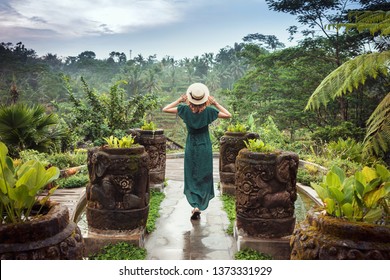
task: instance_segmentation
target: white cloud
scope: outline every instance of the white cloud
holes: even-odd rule
[[[35,30],[43,36],[50,33],[58,36],[73,37],[81,37],[87,35],[112,34],[123,33],[136,30],[141,28],[174,23],[180,21],[194,1],[187,0],[183,1],[165,0],[118,0],[114,1],[104,0],[42,0],[38,1],[34,0],[9,0],[8,5],[4,4],[0,6],[0,16],[2,19],[0,23],[0,29],[10,28],[25,33],[30,33]]]

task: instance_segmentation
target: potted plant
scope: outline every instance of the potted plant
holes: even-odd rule
[[[15,167],[13,160],[8,155],[8,149],[4,143],[0,142],[0,214],[1,219],[0,236],[0,259],[82,259],[84,247],[80,230],[75,223],[69,220],[69,213],[67,208],[57,203],[50,202],[48,198],[55,191],[55,187],[51,189],[46,196],[42,195],[46,185],[52,182],[58,178],[60,173],[59,169],[55,167],[51,167],[46,170],[42,163],[36,160],[30,160]]]
[[[325,205],[321,208],[313,209],[307,214],[306,220],[299,224],[295,230],[291,240],[292,254],[291,259],[390,259],[390,172],[385,166],[378,164],[374,168],[366,166],[361,170],[348,177],[339,167],[335,166],[324,176],[322,184],[311,184]]]
[[[137,136],[135,141],[146,148],[145,149],[149,156],[149,180],[150,188],[160,190],[164,187],[166,164],[166,137],[163,129],[158,129],[155,123],[151,121],[149,122],[145,120],[143,124],[140,129],[136,129]]]
[[[275,149],[259,139],[250,139],[245,142],[246,148],[241,149],[237,157],[236,162],[235,184],[236,186],[236,222],[237,228],[241,235],[246,236],[276,238],[282,237],[292,234],[295,225],[294,204],[297,197],[296,188],[296,178],[299,160],[298,155],[294,153],[281,151]]]
[[[146,225],[149,208],[149,157],[143,146],[136,144],[133,137],[130,135],[119,139],[113,136],[105,138],[107,145],[88,150],[88,156],[87,163],[90,181],[87,186],[86,193],[87,202],[86,211],[89,232],[102,233],[113,231],[130,231],[136,229],[144,230]]]
[[[251,139],[258,139],[259,135],[255,133],[251,132],[247,132],[246,126],[243,124],[238,122],[238,123],[229,125],[226,132],[224,134],[220,139],[220,145],[219,168],[221,191],[226,194],[235,195],[235,164],[236,158],[240,150],[245,147],[244,141]]]

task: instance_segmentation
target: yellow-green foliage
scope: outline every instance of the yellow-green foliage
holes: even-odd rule
[[[46,169],[40,161],[36,160],[30,160],[15,166],[12,160],[8,155],[8,149],[4,143],[0,142],[0,224],[5,223],[21,223],[29,220],[31,211],[33,207],[38,201],[38,196],[47,185],[55,180],[59,177],[60,172],[58,168],[54,166]],[[38,212],[39,213],[49,197],[55,190],[57,188],[52,188],[49,192],[47,196],[40,200],[41,207]]]
[[[107,138],[103,138],[107,143],[108,147],[113,148],[129,148],[133,146],[134,144],[134,138],[130,135],[126,136],[125,136],[120,139],[116,138],[118,137],[111,136]]]
[[[234,124],[230,124],[227,129],[228,132],[243,132],[243,133],[247,131],[247,130],[245,125],[240,123],[236,123],[234,126]]]
[[[319,171],[317,167],[313,165],[308,164],[307,163],[304,167],[307,172],[312,175],[317,175]]]
[[[349,220],[389,224],[390,202],[390,171],[383,166],[378,164],[373,168],[367,166],[350,177],[346,177],[344,171],[335,165],[328,174],[323,177],[323,182],[319,184],[312,183],[312,186],[320,197],[328,214],[336,217],[345,218]]]
[[[144,121],[143,125],[141,127],[142,130],[150,130],[155,131],[157,127],[155,123],[151,121],[150,122]]]
[[[258,139],[249,139],[246,141],[245,139],[244,142],[246,147],[249,151],[256,152],[260,152],[265,153],[274,152],[275,150],[275,148],[268,144],[265,144],[262,140]]]

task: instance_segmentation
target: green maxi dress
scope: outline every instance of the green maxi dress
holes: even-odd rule
[[[212,146],[208,129],[208,125],[218,118],[219,111],[213,107],[206,107],[206,109],[200,113],[193,113],[187,104],[178,104],[178,115],[185,122],[187,129],[187,136],[185,148],[184,165],[184,193],[190,205],[195,208],[196,207],[204,211],[208,206],[209,202],[214,196],[213,173],[213,163]]]

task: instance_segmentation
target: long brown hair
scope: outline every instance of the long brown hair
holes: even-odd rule
[[[193,113],[200,113],[205,110],[208,105],[210,105],[210,103],[211,102],[207,101],[202,104],[198,105],[196,105],[192,103],[187,100],[187,104],[188,102],[189,107]]]

